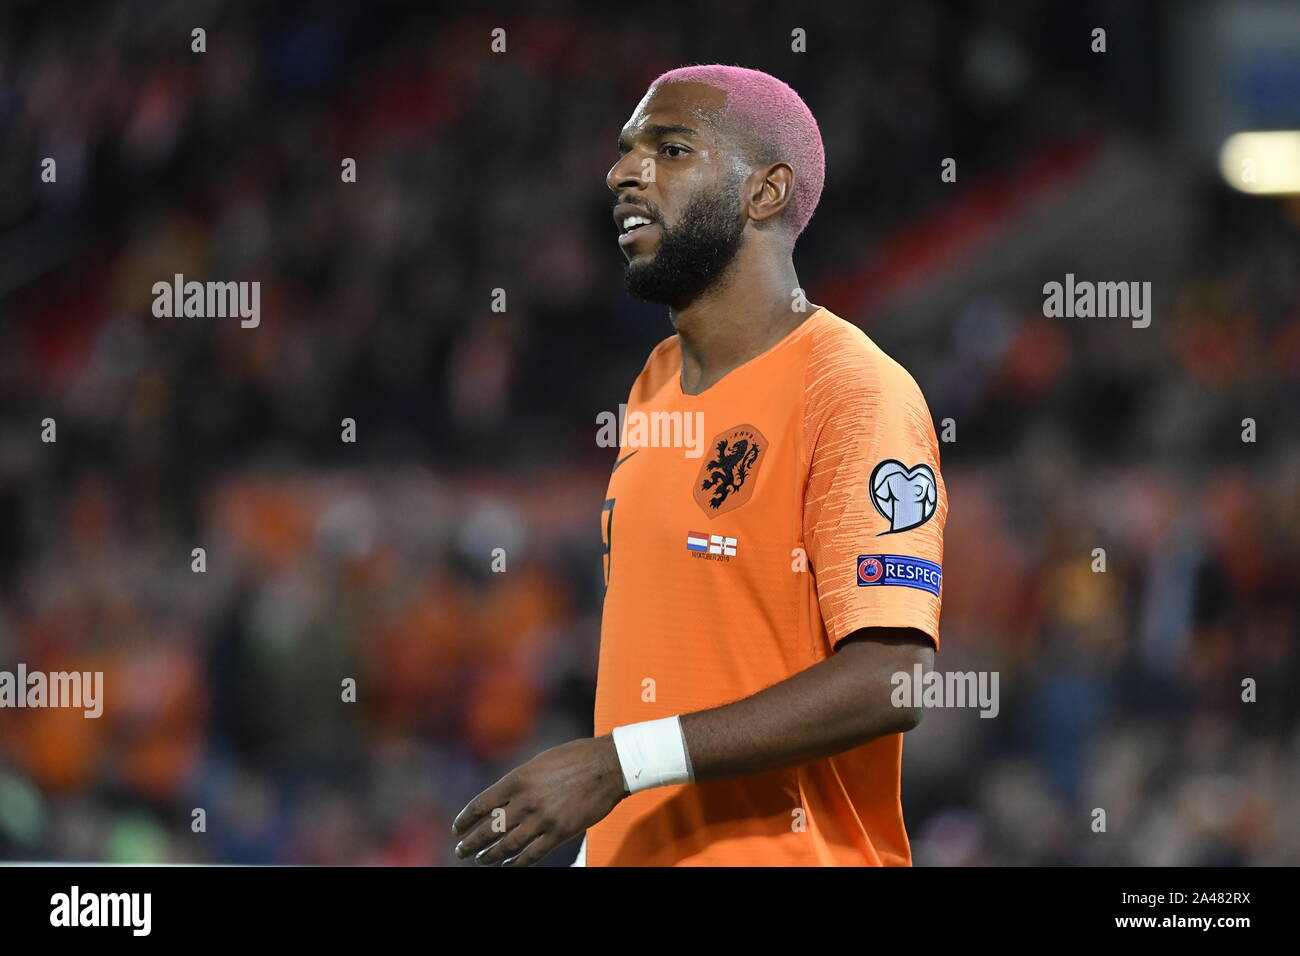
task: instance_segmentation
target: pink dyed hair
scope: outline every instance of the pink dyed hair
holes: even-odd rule
[[[681,67],[665,72],[653,81],[650,88],[673,82],[700,82],[721,90],[728,95],[722,115],[738,122],[758,154],[747,158],[758,163],[787,162],[795,172],[794,190],[786,214],[792,237],[797,238],[807,226],[819,201],[825,179],[825,156],[822,138],[815,118],[801,97],[785,82],[765,72],[737,66],[714,64]]]

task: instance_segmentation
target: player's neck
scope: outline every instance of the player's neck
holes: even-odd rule
[[[724,280],[686,308],[670,314],[678,335],[682,360],[681,385],[686,394],[699,394],[732,370],[776,345],[815,311],[817,307],[805,304],[804,312],[796,310],[795,305],[803,301],[794,297],[800,283],[788,255],[779,268],[746,269],[743,262],[737,261]]]

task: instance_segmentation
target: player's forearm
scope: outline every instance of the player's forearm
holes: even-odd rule
[[[848,649],[756,694],[722,707],[681,715],[681,725],[695,781],[699,782],[785,769],[852,749],[879,737],[912,729],[920,720],[920,711],[891,704],[892,673],[910,668],[915,652],[907,649],[895,655],[891,664],[864,669],[856,653]]]

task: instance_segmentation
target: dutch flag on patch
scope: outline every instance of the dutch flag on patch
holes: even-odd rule
[[[688,536],[686,546],[688,550],[699,552],[707,552],[709,545],[709,535],[695,532],[688,532]]]

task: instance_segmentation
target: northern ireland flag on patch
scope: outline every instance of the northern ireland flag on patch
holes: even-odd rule
[[[686,546],[688,550],[699,552],[707,552],[709,548],[709,535],[696,532],[688,532],[688,536]]]
[[[735,556],[737,552],[737,538],[714,534],[710,535],[709,550],[710,554],[729,556]]]

